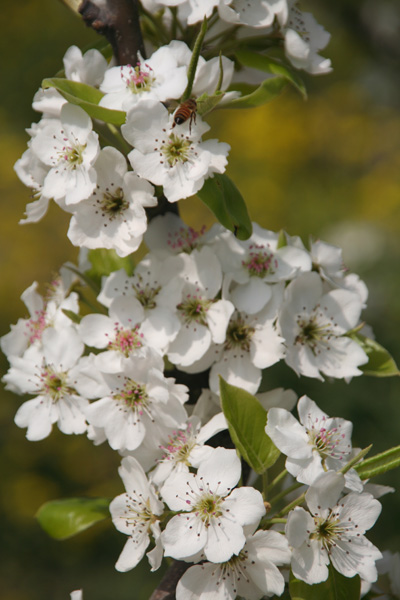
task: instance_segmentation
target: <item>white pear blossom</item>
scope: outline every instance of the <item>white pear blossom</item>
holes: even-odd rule
[[[139,176],[149,180],[155,185],[162,185],[166,197],[171,203],[190,196],[201,189],[206,178],[210,177],[214,173],[224,173],[227,162],[227,155],[230,148],[228,144],[213,140],[201,141],[201,137],[210,127],[197,116],[196,123],[191,123],[189,119],[184,123],[173,128],[173,118],[164,105],[156,101],[140,102],[136,107],[128,112],[126,123],[121,129],[124,136],[135,148],[129,153],[128,157],[134,170]]]
[[[98,87],[103,80],[106,71],[108,67],[107,61],[101,53],[95,49],[90,49],[83,54],[77,46],[73,45],[66,52],[63,58],[65,73],[67,79],[77,82],[85,83],[94,87]]]
[[[25,304],[31,317],[19,319],[16,325],[11,325],[11,331],[2,337],[0,341],[2,351],[8,356],[22,356],[29,346],[35,345],[40,348],[42,347],[42,335],[47,328],[53,328],[59,330],[71,326],[71,319],[64,313],[64,309],[78,314],[79,309],[78,296],[75,292],[69,293],[69,279],[64,269],[62,274],[55,278],[48,286],[44,297],[38,293],[38,283],[34,282],[21,294],[21,299]]]
[[[115,373],[123,370],[125,361],[133,356],[146,356],[146,349],[144,336],[140,329],[140,325],[144,317],[143,308],[139,302],[134,299],[123,297],[119,297],[113,302],[109,311],[109,316],[97,313],[84,316],[77,327],[81,338],[88,346],[105,350],[93,356],[93,365],[102,372]]]
[[[198,62],[192,90],[193,97],[198,97],[205,93],[212,96],[216,91],[219,83],[220,85],[219,91],[225,91],[224,96],[220,101],[220,105],[229,100],[240,95],[235,91],[226,91],[231,83],[234,73],[234,62],[225,56],[215,57],[207,61],[200,55]],[[221,74],[223,80],[220,82]],[[222,66],[222,75],[221,73]]]
[[[26,216],[18,222],[23,224],[37,222],[45,215],[48,209],[50,198],[43,195],[42,191],[45,178],[49,171],[49,167],[43,164],[29,147],[14,165],[14,169],[19,178],[27,187],[31,188],[31,195],[34,200],[27,204],[25,211]]]
[[[220,0],[201,0],[201,2],[198,0],[157,0],[157,8],[163,6],[174,7],[178,7],[179,11],[179,17],[182,22],[192,25],[202,20],[211,16],[214,8],[219,4]],[[150,6],[149,10],[155,10],[154,0],[145,0],[145,5]]]
[[[309,253],[305,250],[287,245],[279,247],[279,234],[262,228],[257,224],[253,222],[253,234],[247,241],[239,241],[230,231],[222,235],[216,245],[218,256],[222,262],[224,271],[227,275],[225,279],[224,290],[224,296],[231,298],[238,310],[253,314],[262,310],[271,299],[274,290],[271,284],[290,280],[300,273],[310,271],[312,265]]]
[[[378,560],[376,564],[379,576],[378,583],[373,585],[372,588],[375,600],[389,600],[400,599],[400,553],[398,552],[393,553],[389,551],[383,551],[381,560]]]
[[[351,442],[352,426],[351,422],[341,418],[329,417],[307,396],[302,396],[299,400],[297,406],[300,424],[290,412],[284,408],[274,407],[268,411],[268,419],[265,431],[280,451],[287,456],[285,467],[299,482],[311,485],[319,475],[329,469],[336,471],[340,470],[352,457],[352,446]],[[364,489],[362,483],[353,468],[345,476],[347,486],[356,491],[360,492]]]
[[[368,357],[358,343],[346,336],[347,332],[358,325],[362,307],[362,302],[359,295],[343,289],[337,289],[324,293],[323,284],[319,275],[314,272],[303,274],[290,283],[286,289],[285,296],[279,317],[279,327],[286,341],[286,363],[299,374],[324,380],[321,374],[337,378],[350,377],[363,374],[359,367],[369,361]]]
[[[37,441],[45,438],[51,433],[53,423],[57,423],[60,430],[66,434],[80,434],[86,431],[87,425],[84,413],[89,401],[77,392],[77,382],[79,378],[79,360],[82,354],[84,347],[75,330],[71,327],[66,327],[59,331],[52,329],[46,329],[42,336],[43,347],[41,351],[35,346],[28,348],[23,357],[11,356],[10,361],[11,367],[3,379],[6,383],[8,388],[17,393],[24,393],[35,394],[35,398],[27,401],[20,406],[15,417],[15,422],[20,428],[27,427],[27,439],[31,441]]]
[[[296,68],[305,70],[313,75],[323,74],[328,73],[332,70],[331,65],[331,61],[320,56],[318,52],[326,47],[330,39],[330,35],[315,19],[311,13],[306,13],[301,11],[296,0],[288,0],[290,9],[286,22],[281,18],[282,31],[284,35],[284,43],[286,56]]]
[[[310,252],[312,260],[313,269],[318,271],[322,279],[332,282],[343,279],[345,271],[343,263],[342,249],[338,247],[320,240],[318,240],[311,243],[310,248]]]
[[[113,273],[103,282],[102,290],[98,298],[105,306],[109,307],[115,298],[122,296],[133,299],[142,305],[144,312],[144,318],[141,324],[141,331],[149,345],[161,350],[166,351],[170,343],[176,336],[181,326],[177,313],[177,307],[182,297],[183,279],[178,277],[183,267],[182,259],[172,256],[164,260],[160,260],[153,255],[149,254],[138,264],[132,277],[128,277],[124,270],[120,270]]]
[[[67,104],[67,100],[54,88],[51,87],[47,88],[40,88],[35,94],[32,103],[32,108],[36,111],[43,113],[43,116],[47,118],[59,118],[62,106]]]
[[[106,71],[104,79],[99,88],[105,93],[99,104],[107,108],[127,111],[138,104],[142,100],[155,100],[161,102],[171,99],[179,99],[187,86],[187,66],[188,62],[185,58],[187,54],[188,48],[185,43],[173,40],[168,46],[163,46],[154,52],[149,59],[144,59],[139,55],[138,63],[134,65],[115,66]]]
[[[153,194],[153,188],[150,184],[133,173],[128,171],[125,157],[119,151],[112,147],[106,147],[100,151],[99,157],[94,165],[97,173],[97,185],[91,196],[70,208],[73,214],[67,235],[74,245],[90,248],[101,248],[114,249],[118,255],[124,257],[138,249],[147,227],[147,219],[145,207],[155,206],[157,201]]]
[[[215,223],[208,231],[205,225],[196,229],[184,223],[179,216],[168,211],[165,215],[160,215],[151,220],[144,236],[144,240],[151,253],[161,259],[165,259],[166,256],[184,253],[191,254],[195,249],[200,250],[205,246],[214,249],[219,261],[217,244],[219,237],[227,231],[219,223]]]
[[[105,435],[110,445],[114,450],[125,451],[133,451],[139,447],[146,436],[153,436],[153,443],[161,443],[165,435],[165,428],[172,430],[183,425],[188,417],[182,404],[187,400],[187,387],[175,384],[175,379],[165,378],[162,372],[163,362],[161,356],[149,349],[145,355],[132,357],[125,361],[123,371],[116,373],[99,373],[91,362],[89,363],[79,382],[79,390],[89,398],[100,398],[88,406],[85,412],[89,424]]]
[[[284,588],[284,579],[278,567],[290,563],[290,551],[286,537],[275,531],[264,531],[260,530],[252,535],[247,535],[245,544],[242,550],[228,561],[219,564],[207,562],[192,567],[187,570],[178,583],[176,593],[177,600],[201,600],[206,597],[215,600],[233,600],[237,597],[250,600],[259,600],[265,596],[282,595]]]
[[[162,549],[160,543],[161,530],[157,517],[163,513],[164,505],[158,498],[155,489],[148,480],[141,466],[134,457],[124,457],[118,470],[127,492],[113,499],[110,505],[110,511],[113,522],[116,528],[129,537],[116,564],[116,570],[125,572],[135,567],[141,560],[150,542],[150,533],[156,542],[156,548],[148,554],[150,562],[154,561],[152,571],[159,567],[162,559]]]
[[[94,166],[99,150],[98,136],[92,129],[92,123],[90,118],[84,110],[78,106],[67,103],[61,108],[60,119],[51,119],[31,141],[31,149],[44,164],[50,167],[43,184],[42,193],[45,197],[52,198],[57,202],[65,201],[66,205],[75,204],[91,195],[96,185],[96,173]]]
[[[27,216],[20,220],[20,224],[24,224],[34,222],[38,222],[47,212],[50,199],[50,196],[46,196],[43,192],[44,181],[50,170],[50,166],[44,163],[35,153],[32,149],[32,140],[46,128],[50,124],[54,123],[54,119],[47,115],[42,117],[38,123],[32,123],[31,127],[26,130],[31,137],[28,143],[28,148],[16,162],[14,166],[15,171],[22,183],[31,189],[31,197],[33,200],[27,204],[25,212]],[[58,112],[58,117],[61,109],[60,105]]]
[[[164,259],[166,254],[177,254],[182,252],[191,253],[194,249],[202,246],[205,242],[206,225],[199,230],[196,230],[192,227],[185,224],[179,216],[168,211],[165,215],[160,215],[154,218],[149,224],[146,232],[144,236],[144,240],[151,252],[159,258]]]
[[[381,552],[364,536],[365,532],[373,526],[381,511],[381,504],[368,493],[351,493],[343,497],[341,495],[345,481],[342,475],[329,470],[318,477],[306,494],[306,500],[310,513],[299,506],[289,513],[285,532],[292,549],[291,567],[294,575],[309,584],[315,584],[326,580],[329,573],[328,568],[329,562],[340,574],[350,578],[358,574],[369,583],[377,579],[376,561],[382,557]]]
[[[91,49],[84,53],[76,46],[71,46],[66,52],[63,58],[65,77],[70,80],[98,87],[104,77],[104,73],[108,67],[107,61],[99,51],[95,49]],[[53,86],[47,88],[41,88],[35,93],[32,104],[33,109],[44,114],[47,117],[55,117],[59,118],[62,106],[68,102]]]
[[[221,19],[229,23],[240,25],[244,25],[256,28],[268,27],[271,26],[276,16],[286,22],[288,11],[287,0],[221,0],[218,6],[219,15]]]
[[[189,366],[201,358],[207,351],[212,343],[224,343],[226,335],[226,331],[230,317],[234,311],[234,306],[230,301],[222,299],[216,301],[216,296],[220,291],[222,283],[222,272],[220,264],[210,248],[205,247],[200,250],[194,250],[190,255],[183,253],[181,258],[184,263],[184,269],[182,275],[184,282],[182,293],[182,301],[177,305],[178,312],[182,325],[176,338],[171,342],[168,353],[168,359],[174,364],[181,366]]]
[[[227,428],[227,424],[223,413],[218,413],[213,417],[203,427],[199,418],[195,416],[190,417],[184,427],[173,432],[169,437],[167,443],[160,445],[160,449],[163,453],[158,462],[157,466],[151,474],[151,479],[157,486],[161,486],[170,476],[176,472],[189,472],[189,467],[197,467],[215,451],[213,447],[205,445],[205,442],[219,432]]]
[[[241,551],[246,541],[243,529],[246,525],[258,524],[261,517],[266,513],[261,494],[256,489],[249,487],[234,488],[239,480],[241,472],[240,460],[234,450],[219,448],[209,458],[201,463],[196,475],[192,473],[176,473],[170,476],[161,490],[161,495],[170,508],[179,513],[169,521],[162,535],[162,540],[166,555],[178,559],[187,559],[203,551],[206,558],[212,562],[224,562]]]
[[[221,344],[212,344],[210,348],[201,359],[189,366],[180,369],[190,373],[200,372],[211,367],[209,384],[212,391],[219,394],[219,374],[231,385],[244,388],[251,393],[256,393],[261,382],[262,370],[278,362],[285,355],[284,340],[274,326],[268,307],[254,315],[249,315],[235,311],[231,318],[227,329],[225,342]]]
[[[201,422],[207,422],[220,412],[221,408],[221,404],[219,396],[207,388],[203,388],[200,395],[197,400],[195,405],[193,407],[191,414],[196,417],[200,418]]]

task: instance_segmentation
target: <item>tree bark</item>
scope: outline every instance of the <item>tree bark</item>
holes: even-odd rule
[[[140,25],[139,17],[138,0],[83,0],[79,8],[79,11],[86,25],[91,27],[100,34],[105,36],[111,45],[118,65],[123,65],[128,64],[135,65],[138,61],[138,51],[145,59],[145,50]]]
[[[182,561],[175,561],[168,570],[157,588],[151,595],[149,600],[175,600],[175,595],[176,587],[179,580],[183,574],[188,568],[190,565]]]

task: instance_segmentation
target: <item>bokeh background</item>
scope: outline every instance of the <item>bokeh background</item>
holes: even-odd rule
[[[333,61],[334,73],[316,78],[304,76],[309,93],[308,102],[289,89],[277,101],[253,111],[223,111],[209,117],[213,136],[232,144],[228,171],[246,198],[252,218],[267,228],[301,235],[306,243],[310,235],[343,246],[346,265],[365,280],[371,292],[365,318],[372,326],[378,339],[400,363],[400,89],[398,76],[400,63],[400,12],[397,0],[340,0],[323,3],[311,0],[303,3],[303,10],[310,10],[332,35],[332,41],[323,54]],[[113,567],[126,538],[105,522],[73,539],[59,543],[45,536],[34,519],[35,511],[47,500],[70,496],[114,496],[123,491],[116,473],[119,458],[105,445],[96,448],[82,436],[64,436],[56,430],[43,442],[29,443],[24,432],[15,426],[12,419],[22,399],[2,390],[0,406],[0,582],[2,600],[65,600],[73,589],[84,587],[86,600],[135,599],[148,598],[161,574],[148,575],[147,564],[126,574],[117,573]],[[57,0],[21,0],[2,5],[0,127],[0,191],[1,335],[26,312],[18,296],[35,280],[46,283],[63,262],[77,258],[77,251],[66,238],[68,216],[54,205],[40,224],[18,226],[30,193],[17,179],[12,166],[25,149],[28,137],[23,130],[39,117],[31,110],[31,100],[42,79],[58,72],[64,52],[72,43],[84,47],[99,38]],[[373,441],[373,454],[400,443],[400,379],[355,378],[350,384],[336,382],[331,384],[298,378],[281,364],[269,371],[268,385],[283,385],[309,395],[328,413],[354,421],[353,444],[364,447]],[[393,471],[375,482],[397,486],[397,491],[384,497],[382,516],[368,537],[382,549],[400,550],[400,473]],[[194,228],[213,219],[195,198],[182,202],[182,215]],[[4,373],[8,365],[2,355],[1,368]]]

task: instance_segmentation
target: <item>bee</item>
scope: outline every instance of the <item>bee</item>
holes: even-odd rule
[[[197,102],[194,98],[190,98],[179,105],[175,112],[173,121],[172,128],[176,125],[180,125],[184,123],[189,119],[189,131],[191,132],[192,123],[196,123]]]

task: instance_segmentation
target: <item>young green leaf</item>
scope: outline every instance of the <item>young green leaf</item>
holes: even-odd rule
[[[278,242],[277,245],[277,249],[279,249],[288,245],[285,232],[281,229],[279,232]]]
[[[400,372],[394,360],[387,350],[384,348],[377,342],[357,332],[349,334],[349,337],[357,342],[363,349],[366,353],[369,359],[368,364],[359,367],[365,374],[377,377],[386,377],[400,375]]]
[[[244,200],[241,194],[231,179],[224,174],[214,174],[213,178],[208,178],[205,182],[201,190],[196,195],[204,202],[213,213],[221,224],[235,234],[238,239],[245,240],[251,236],[252,230],[252,226]]]
[[[308,96],[305,88],[304,83],[297,73],[288,68],[287,66],[282,63],[273,60],[269,57],[265,55],[247,50],[241,49],[235,53],[237,58],[241,64],[261,71],[270,73],[277,76],[285,78],[289,82],[300,92],[304,99]]]
[[[224,104],[224,108],[254,108],[270,102],[279,95],[288,82],[285,77],[272,77],[265,80],[257,87],[252,91],[246,95],[234,99]]]
[[[71,310],[66,309],[62,309],[62,312],[74,323],[79,324],[82,318],[82,316],[78,315],[78,314]]]
[[[326,581],[318,584],[310,585],[302,581],[295,578],[292,573],[290,574],[289,589],[292,600],[359,600],[361,583],[358,575],[352,578],[348,578],[339,573],[330,565],[329,568],[329,576]]]
[[[397,446],[365,460],[354,467],[361,479],[365,480],[376,476],[398,467],[400,466],[400,446]]]
[[[43,88],[53,87],[69,102],[73,104],[78,105],[85,110],[90,117],[101,120],[101,121],[119,126],[125,123],[126,115],[124,111],[108,109],[97,105],[104,95],[100,90],[89,85],[61,78],[52,78],[43,80],[42,85]]]
[[[86,273],[96,281],[109,274],[114,271],[124,268],[128,275],[131,275],[133,271],[133,265],[131,257],[119,257],[114,250],[102,249],[98,249],[94,250],[89,250],[88,259],[92,266],[92,268]]]
[[[281,453],[266,434],[265,429],[267,418],[267,413],[256,398],[245,390],[231,385],[220,378],[220,388],[222,409],[228,423],[228,427],[231,438],[242,457],[257,473],[262,474],[275,463]]]
[[[52,501],[43,504],[37,513],[36,517],[44,531],[54,538],[59,540],[66,539],[75,535],[110,516],[108,507],[110,502],[107,498],[72,498]]]
[[[210,112],[218,105],[225,95],[224,92],[216,92],[215,94],[209,95],[206,93],[204,93],[196,99],[197,107],[197,111],[200,116],[204,116]]]

